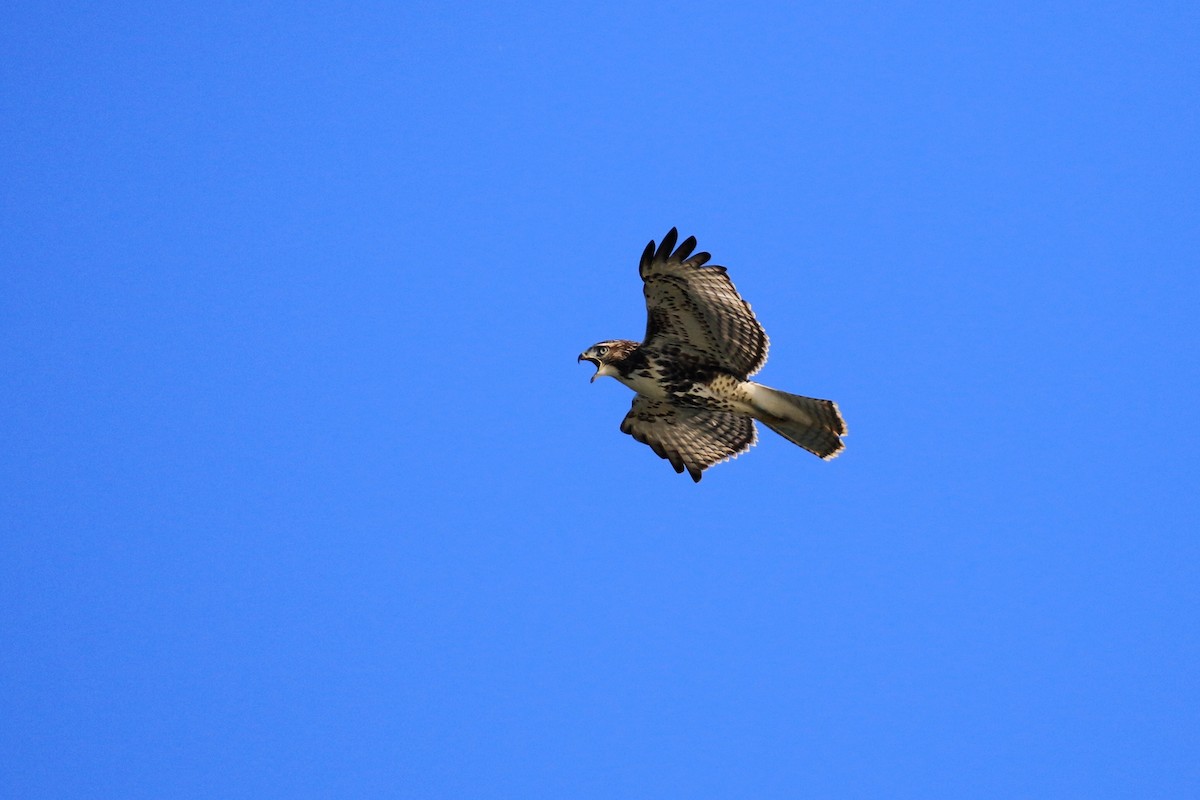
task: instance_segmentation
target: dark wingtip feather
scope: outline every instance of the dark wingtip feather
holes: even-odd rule
[[[689,262],[697,266],[701,266],[710,260],[711,256],[708,252],[702,251],[695,254],[689,259]]]
[[[690,476],[695,483],[699,483],[701,479],[702,475],[702,470],[696,469],[688,465],[688,471]]]
[[[673,227],[663,238],[654,256],[656,260],[660,260],[668,258],[673,251],[678,238],[677,229]]]
[[[676,250],[673,256],[681,261],[686,260],[691,253],[696,248],[697,241],[694,236],[690,236],[682,242]]]
[[[641,260],[641,265],[643,267],[649,263],[654,256],[656,243],[652,239],[647,245],[643,252]]]

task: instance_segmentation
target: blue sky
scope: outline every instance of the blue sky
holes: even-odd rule
[[[1200,13],[1194,3],[432,5],[428,4],[20,4],[0,21],[0,357],[3,646],[0,650],[0,794],[7,797],[525,797],[1195,797],[1200,791],[1200,579],[1196,312],[1200,302]],[[693,483],[617,430],[631,394],[574,359],[596,340],[642,335],[639,251],[675,225],[726,266],[773,339],[764,383],[838,401],[851,429],[843,457],[825,464],[766,431],[756,449]]]

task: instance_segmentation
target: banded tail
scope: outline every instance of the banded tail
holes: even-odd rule
[[[826,460],[836,457],[845,446],[840,437],[848,432],[836,404],[832,401],[790,394],[757,383],[747,382],[751,403],[757,413],[755,417],[775,432],[793,443]]]

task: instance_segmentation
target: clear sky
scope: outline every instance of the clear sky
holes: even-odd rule
[[[0,796],[16,798],[1107,798],[1200,796],[1200,331],[1200,7],[1195,3],[866,3],[304,4],[16,3],[0,19],[0,609]],[[839,402],[851,430],[843,456],[826,464],[765,430],[756,449],[693,483],[618,430],[632,394],[575,359],[588,344],[644,332],[638,254],[674,225],[727,267],[773,340],[762,382]]]

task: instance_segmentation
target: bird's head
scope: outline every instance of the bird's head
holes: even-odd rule
[[[606,340],[593,345],[579,355],[577,361],[588,361],[594,364],[597,369],[591,379],[592,383],[599,377],[606,375],[615,375],[619,373],[614,365],[624,360],[638,347],[638,343],[627,340]]]

